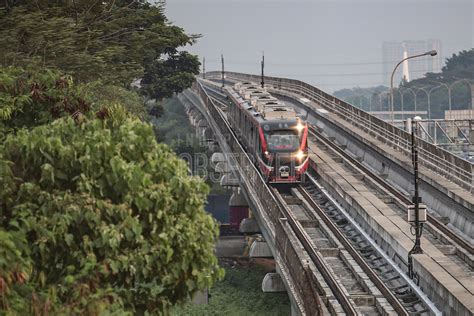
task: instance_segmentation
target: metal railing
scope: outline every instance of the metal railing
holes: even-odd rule
[[[278,93],[285,92],[289,92],[308,99],[318,104],[327,110],[337,115],[354,126],[356,126],[383,143],[408,156],[411,156],[411,136],[408,132],[378,118],[317,88],[299,80],[285,78],[271,77],[265,77],[265,82],[270,89],[278,90]],[[470,192],[473,192],[474,182],[474,165],[468,161],[457,156],[444,149],[418,138],[419,158],[422,165],[439,174],[451,181],[459,185]],[[226,78],[235,80],[259,82],[261,76],[255,75],[231,72],[226,72]],[[221,72],[208,72],[205,77],[209,78],[216,77],[220,78]]]

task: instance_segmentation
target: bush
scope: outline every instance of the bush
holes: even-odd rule
[[[217,223],[203,210],[208,188],[199,178],[189,177],[185,162],[177,158],[166,146],[157,143],[151,126],[124,115],[120,119],[90,120],[80,123],[70,119],[59,119],[50,124],[8,135],[0,151],[0,309],[22,314],[30,303],[34,311],[51,311],[57,314],[83,313],[98,314],[102,312],[142,314],[146,311],[154,313],[165,313],[171,305],[185,300],[196,291],[210,286],[223,275],[214,253],[214,245],[218,235]]]

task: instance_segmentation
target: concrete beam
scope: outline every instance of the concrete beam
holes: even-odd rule
[[[250,248],[249,255],[250,258],[273,258],[273,256],[269,246],[266,241],[259,241],[255,240],[252,244]]]
[[[265,293],[286,292],[286,289],[281,277],[280,274],[276,273],[267,273],[264,278],[262,282],[262,291]]]
[[[253,234],[260,233],[261,231],[255,218],[244,218],[240,224],[239,231],[240,232],[246,234]]]

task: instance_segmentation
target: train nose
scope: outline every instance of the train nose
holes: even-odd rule
[[[290,171],[290,167],[288,166],[283,166],[279,168],[280,176],[280,177],[284,178],[285,177],[289,177]]]

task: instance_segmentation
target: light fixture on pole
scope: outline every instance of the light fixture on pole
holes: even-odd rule
[[[396,69],[405,61],[414,58],[431,55],[429,56],[434,56],[438,55],[436,50],[432,50],[421,54],[415,55],[404,58],[395,66],[391,75],[391,87],[390,91],[391,97],[391,121],[393,125],[394,119],[394,104],[393,89],[394,91],[393,85],[394,73],[395,75]]]
[[[415,242],[413,247],[408,254],[408,268],[409,276],[413,278],[414,277],[413,268],[413,263],[412,254],[419,254],[423,253],[421,246],[421,239],[423,224],[426,220],[426,205],[421,204],[422,200],[419,194],[418,183],[419,185],[418,168],[418,153],[416,140],[417,136],[418,125],[422,118],[416,115],[411,123],[411,141],[412,161],[414,173],[414,188],[413,205],[408,206],[408,222],[414,226],[415,230]]]

